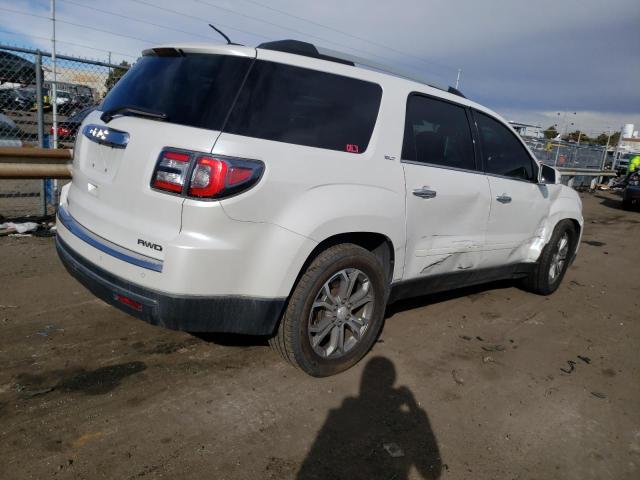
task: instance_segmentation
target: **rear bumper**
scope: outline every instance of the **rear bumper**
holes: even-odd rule
[[[173,295],[149,289],[118,277],[90,262],[78,254],[63,240],[58,236],[55,241],[59,257],[67,270],[97,297],[127,313],[152,324],[171,329],[193,332],[221,332],[260,335],[269,335],[273,333],[285,305],[285,298],[264,299],[240,296],[206,296]],[[138,304],[134,306],[127,305],[117,300],[118,296],[124,296]]]

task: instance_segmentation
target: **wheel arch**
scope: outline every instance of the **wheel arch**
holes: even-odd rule
[[[394,246],[392,240],[387,236],[381,233],[375,232],[361,231],[363,232],[347,232],[332,235],[319,242],[309,254],[300,269],[296,279],[291,288],[289,295],[291,295],[300,278],[314,259],[324,251],[336,245],[347,243],[355,244],[373,253],[379,260],[384,270],[385,276],[390,284],[392,280],[396,261]]]

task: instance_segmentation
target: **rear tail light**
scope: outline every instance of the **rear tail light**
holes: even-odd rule
[[[58,126],[57,131],[58,136],[67,136],[71,135],[71,131],[68,127]],[[53,135],[54,133],[54,128],[52,125],[50,128],[50,134]]]
[[[220,199],[240,193],[247,190],[257,184],[264,170],[264,164],[259,161],[228,157],[181,150],[165,149],[161,153],[155,168],[152,179],[151,186],[155,189],[181,194],[191,197],[203,199]]]
[[[157,189],[170,191],[178,193],[182,192],[185,185],[191,158],[191,154],[169,151],[163,151],[161,154],[156,166],[153,178],[152,186]]]
[[[198,157],[191,178],[189,190],[189,195],[199,197],[211,197],[217,194],[223,190],[225,185],[225,180],[228,168],[224,161],[210,157]]]

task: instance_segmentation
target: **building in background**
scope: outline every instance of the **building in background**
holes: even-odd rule
[[[521,137],[532,138],[543,138],[544,136],[543,131],[541,126],[537,125],[526,124],[512,121],[507,122],[512,126]]]
[[[634,130],[634,124],[625,124],[621,131],[620,138],[614,153],[613,168],[620,171],[626,171],[630,160],[634,157],[640,154],[640,137],[637,130]]]

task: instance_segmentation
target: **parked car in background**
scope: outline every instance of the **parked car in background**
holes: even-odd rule
[[[164,327],[195,332],[208,331],[265,335],[284,359],[313,376],[330,376],[354,365],[370,350],[383,326],[387,304],[399,299],[503,279],[517,279],[527,290],[546,296],[556,291],[578,250],[583,226],[582,205],[577,192],[562,184],[555,169],[539,163],[517,133],[498,114],[468,99],[451,87],[437,88],[335,52],[327,52],[305,42],[281,41],[251,47],[190,44],[146,50],[141,58],[84,120],[74,148],[73,180],[62,189],[58,213],[56,245],[64,266],[98,297],[136,317]]]
[[[14,88],[10,88],[6,89],[0,89],[0,110],[8,110],[27,111],[32,107],[33,103],[31,95],[22,89]]]
[[[14,83],[23,85],[34,84],[36,81],[36,75],[35,64],[18,55],[0,50],[0,84],[5,83]]]
[[[58,122],[57,130],[58,140],[65,143],[73,143],[75,139],[78,130],[82,122],[90,112],[91,112],[96,108],[95,104],[89,107],[86,107],[72,115],[64,121]],[[53,136],[54,130],[52,125],[50,128],[50,134]]]
[[[629,174],[628,174],[625,187],[623,191],[623,198],[622,202],[624,208],[629,209],[636,205],[640,204],[640,170],[636,170]]]
[[[21,138],[23,133],[11,119],[0,111],[0,147],[21,147],[22,143]]]

